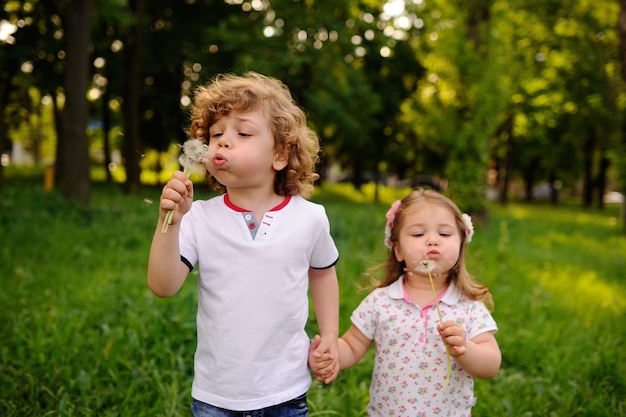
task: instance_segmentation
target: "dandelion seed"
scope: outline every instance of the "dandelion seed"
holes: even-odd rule
[[[182,151],[178,160],[180,164],[184,169],[183,171],[186,176],[193,171],[200,172],[206,172],[205,161],[208,148],[206,144],[203,143],[201,139],[189,139],[182,146]],[[164,235],[172,221],[174,210],[170,210],[166,216],[162,230]]]

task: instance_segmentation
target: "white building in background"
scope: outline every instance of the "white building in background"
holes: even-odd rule
[[[12,151],[10,157],[7,159],[4,154],[2,157],[2,162],[5,166],[10,163],[16,165],[34,165],[34,159],[32,153],[25,148],[21,142],[12,142]],[[7,160],[5,164],[5,159]]]

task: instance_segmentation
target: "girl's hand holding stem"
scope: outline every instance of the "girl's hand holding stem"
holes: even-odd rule
[[[437,328],[443,341],[448,347],[451,356],[455,357],[463,355],[467,349],[466,347],[467,337],[463,327],[454,321],[448,320],[438,325]]]

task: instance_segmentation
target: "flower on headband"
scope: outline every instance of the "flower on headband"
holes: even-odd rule
[[[470,243],[474,234],[474,229],[473,224],[471,218],[468,214],[464,213],[462,215],[462,219],[464,226],[464,231],[466,238],[466,243]]]
[[[385,246],[389,249],[393,249],[393,244],[390,239],[391,235],[391,230],[394,224],[396,214],[401,204],[400,200],[396,200],[391,206],[389,210],[387,211],[386,216],[387,220],[385,230],[385,238],[384,242]]]

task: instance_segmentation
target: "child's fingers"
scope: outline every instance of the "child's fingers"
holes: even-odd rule
[[[339,367],[337,366],[333,366],[332,371],[326,374],[325,375],[323,382],[326,384],[328,384],[334,381],[337,377],[339,373]]]
[[[317,350],[320,345],[321,341],[321,337],[319,335],[315,335],[311,342],[309,349],[309,353],[313,355],[314,357],[321,358],[322,356],[322,352],[318,352]]]

